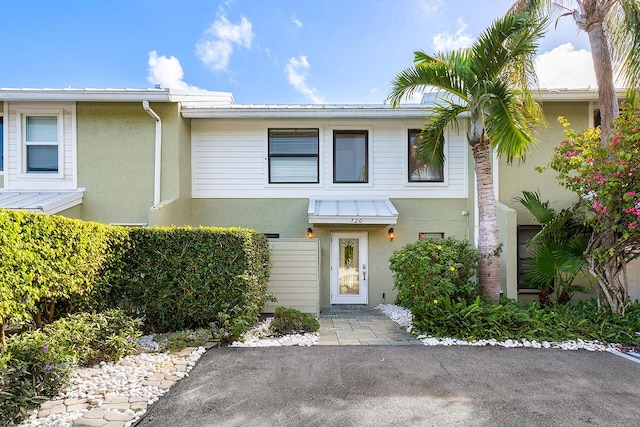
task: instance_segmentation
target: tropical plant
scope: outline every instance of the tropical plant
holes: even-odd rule
[[[576,278],[586,271],[587,262],[583,254],[587,248],[592,229],[585,221],[583,212],[578,205],[558,211],[552,207],[549,201],[542,201],[538,192],[523,191],[523,196],[516,198],[534,217],[543,228],[526,243],[530,247],[531,255],[524,265],[526,275],[525,280],[530,284],[540,289],[539,302],[542,306],[549,304],[549,295],[555,291],[556,302],[560,304],[567,303],[576,292],[586,292],[587,288],[573,283]]]
[[[403,98],[412,96],[417,91],[434,90],[437,95],[432,117],[424,126],[418,142],[418,153],[428,165],[440,165],[444,164],[443,137],[449,125],[458,126],[458,116],[469,113],[468,143],[472,149],[477,182],[477,195],[479,215],[478,247],[480,255],[478,274],[479,283],[487,297],[497,302],[500,294],[499,242],[491,160],[492,150],[512,161],[525,155],[533,142],[531,127],[542,121],[541,108],[535,101],[529,88],[536,84],[533,61],[539,38],[543,35],[547,20],[536,20],[532,15],[516,14],[500,18],[481,34],[470,48],[432,55],[419,51],[415,52],[414,65],[402,71],[395,77],[389,99],[396,108]]]
[[[561,16],[572,16],[579,29],[587,33],[591,49],[596,80],[598,86],[599,104],[601,119],[599,142],[603,148],[609,147],[614,137],[615,126],[614,121],[619,114],[619,109],[615,85],[616,76],[628,89],[631,96],[640,88],[640,0],[577,0],[556,2],[549,0],[517,0],[508,12],[518,14],[525,12],[540,16],[550,16],[552,4],[564,11]],[[600,212],[600,227],[595,228],[588,251],[589,270],[597,279],[606,296],[612,310],[620,314],[624,313],[626,290],[620,277],[626,276],[626,262],[602,262],[602,258],[599,254],[610,252],[620,252],[615,248],[620,246],[616,238],[616,218],[612,217],[610,212]]]
[[[594,214],[596,221],[585,253],[588,263],[589,271],[597,280],[601,290],[611,310],[620,315],[624,315],[628,302],[628,290],[626,274],[626,264],[640,256],[640,110],[624,109],[622,115],[616,118],[614,138],[609,146],[601,146],[599,130],[591,128],[581,133],[571,130],[567,121],[561,118],[567,137],[556,149],[550,165],[557,172],[560,184],[578,194],[584,207]]]

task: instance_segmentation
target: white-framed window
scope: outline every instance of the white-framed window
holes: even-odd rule
[[[21,163],[20,167],[23,174],[28,175],[50,175],[61,176],[63,172],[63,115],[61,111],[54,113],[36,112],[32,113],[26,112],[21,112],[20,138],[21,142]]]
[[[369,134],[368,130],[333,130],[333,183],[369,183]]]
[[[300,129],[290,128],[275,129],[271,127],[268,131],[269,182],[271,184],[313,184],[319,182],[319,128],[304,128]]]
[[[444,182],[444,166],[437,167],[433,166],[427,166],[424,161],[417,156],[417,139],[422,130],[418,129],[408,129],[408,182]]]

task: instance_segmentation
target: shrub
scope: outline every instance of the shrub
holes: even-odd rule
[[[123,356],[133,352],[139,333],[140,321],[129,318],[119,311],[113,311],[95,314],[84,313],[73,315],[56,321],[40,330],[36,330],[12,336],[7,341],[7,350],[0,353],[0,396],[0,423],[14,424],[20,422],[33,407],[56,395],[68,379],[72,368],[78,364],[90,364],[100,361],[116,361]]]
[[[34,407],[56,395],[60,387],[65,384],[76,361],[75,354],[72,349],[62,343],[51,340],[49,336],[41,331],[34,331],[9,338],[10,343],[7,352],[0,352],[0,408],[0,425],[11,425],[18,424],[28,413]]]
[[[296,333],[310,333],[318,331],[320,326],[318,321],[308,314],[304,313],[292,308],[284,307],[276,307],[273,320],[271,323],[270,328],[272,332],[278,335],[282,335]]]
[[[22,322],[32,317],[40,327],[43,317],[49,322],[53,321],[56,304],[65,303],[69,308],[78,304],[73,301],[90,300],[95,289],[106,282],[120,254],[111,251],[126,245],[127,231],[122,228],[70,219],[63,217],[0,209],[0,269],[2,276],[0,283],[0,325],[10,322]],[[0,334],[4,340],[3,329]]]
[[[448,296],[444,296],[435,302],[412,308],[414,332],[439,337],[452,337],[471,340],[486,339],[524,339],[541,341],[592,340],[625,344],[636,342],[638,338],[635,333],[640,331],[640,304],[633,304],[625,317],[617,315],[599,307],[595,301],[582,302],[576,306],[568,304],[542,308],[536,303],[525,305],[504,299],[497,305],[487,303],[478,298],[472,302],[462,299],[454,300]]]
[[[394,281],[394,288],[398,290],[398,303],[408,308],[425,305],[446,295],[454,300],[461,299],[473,301],[479,293],[478,288],[470,283],[475,274],[477,269],[478,252],[466,241],[462,241],[451,238],[446,238],[438,241],[430,240],[422,240],[405,245],[401,250],[395,251],[390,259],[390,268],[393,273]]]
[[[126,265],[119,277],[113,277],[110,297],[114,303],[144,316],[145,329],[154,332],[165,332],[204,327],[212,323],[216,328],[227,331],[230,339],[241,335],[255,322],[269,297],[266,291],[270,270],[268,241],[264,235],[247,229],[233,228],[228,229],[205,227],[196,228],[182,227],[165,228],[143,228],[131,230],[131,245],[123,260]]]

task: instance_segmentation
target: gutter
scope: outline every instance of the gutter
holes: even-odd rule
[[[154,172],[154,206],[156,206],[160,203],[161,191],[161,163],[162,155],[161,157],[162,137],[162,125],[160,117],[151,109],[148,100],[143,100],[142,103],[143,108],[155,121],[155,149]]]

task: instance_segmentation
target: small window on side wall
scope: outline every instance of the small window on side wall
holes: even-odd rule
[[[27,173],[59,173],[59,141],[58,120],[58,116],[26,116],[24,120],[24,137],[25,169]]]
[[[417,152],[417,137],[422,132],[418,129],[410,129],[408,132],[408,182],[444,182],[444,167],[427,166],[423,160],[418,157]]]
[[[419,232],[418,237],[419,240],[432,240],[437,241],[443,239],[444,239],[444,233],[442,232]]]

